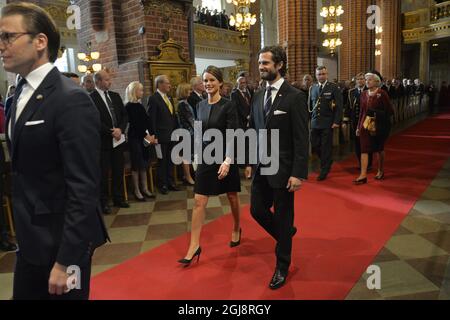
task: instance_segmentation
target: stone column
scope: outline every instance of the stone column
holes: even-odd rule
[[[401,44],[401,2],[397,0],[380,0],[381,14],[381,23],[383,28],[383,32],[381,35],[382,43],[381,48],[382,54],[379,63],[380,63],[379,70],[385,79],[392,79],[400,74]]]
[[[429,79],[429,56],[430,58],[429,42],[427,41],[423,41],[421,42],[420,51],[420,59],[419,76],[420,80],[424,83],[428,83]]]
[[[317,62],[317,0],[278,0],[278,17],[279,37],[278,42],[286,48],[288,57],[288,73],[290,82],[297,81],[301,81],[303,76],[307,74],[313,75]]]
[[[339,50],[339,80],[349,80],[360,72],[367,72],[375,67],[375,29],[372,30],[367,28],[367,20],[370,16],[367,12],[367,8],[375,2],[372,0],[343,0],[341,3],[345,12],[341,17],[341,22],[343,25],[344,29],[341,33],[342,44]]]
[[[251,26],[249,34],[250,48],[250,58],[248,62],[249,64],[249,77],[254,81],[259,81],[258,60],[258,53],[261,48],[261,25],[260,14],[261,10],[260,1],[256,1],[255,3],[251,5],[251,13],[256,14],[257,20],[256,25]]]

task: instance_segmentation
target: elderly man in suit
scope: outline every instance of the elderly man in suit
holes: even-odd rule
[[[331,169],[332,164],[333,130],[340,127],[343,116],[343,99],[342,94],[338,86],[334,83],[328,81],[328,72],[325,66],[319,66],[316,70],[316,75],[318,83],[311,87],[309,98],[311,117],[311,141],[312,151],[317,154],[320,160],[320,173],[316,180],[320,181],[325,180]]]
[[[206,94],[204,85],[202,80],[201,77],[197,76],[192,78],[190,82],[192,90],[187,100],[189,104],[190,105],[191,105],[194,111],[194,115],[196,118],[196,107],[199,102],[206,98]]]
[[[261,78],[267,82],[265,89],[255,93],[252,101],[250,121],[250,127],[258,131],[267,129],[269,135],[277,129],[279,133],[279,140],[277,145],[267,145],[267,154],[274,154],[279,155],[279,169],[275,174],[269,175],[265,171],[267,165],[262,164],[258,158],[258,164],[253,168],[253,176],[250,211],[255,220],[276,240],[276,264],[275,271],[269,284],[269,289],[277,289],[285,284],[291,260],[292,238],[296,234],[296,229],[293,225],[294,217],[294,192],[300,189],[303,180],[307,179],[309,143],[307,101],[305,94],[292,86],[284,79],[286,73],[287,59],[284,49],[280,46],[264,47],[259,54],[259,69]],[[265,147],[258,144],[259,149]],[[266,140],[271,141],[270,136]],[[272,213],[271,207],[275,207]]]
[[[28,3],[11,3],[2,8],[0,22],[0,51],[5,71],[21,74],[21,79],[18,84],[7,120],[7,139],[10,150],[12,173],[12,200],[18,245],[17,258],[14,277],[13,299],[87,299],[89,295],[91,260],[94,249],[107,241],[107,234],[99,209],[99,158],[100,144],[99,129],[100,123],[98,111],[85,91],[64,76],[51,64],[56,60],[61,38],[55,24],[47,12],[35,5]],[[75,280],[78,289],[74,290],[68,280]],[[68,274],[73,271],[76,279]]]
[[[240,76],[236,82],[237,87],[232,91],[231,95],[231,99],[235,104],[237,109],[238,115],[238,124],[239,128],[246,129],[248,126],[248,122],[250,111],[250,106],[252,95],[248,89],[248,85],[246,77]]]
[[[356,136],[356,131],[359,120],[360,112],[360,98],[363,92],[367,90],[365,77],[365,73],[358,73],[355,78],[356,82],[356,86],[348,91],[348,95],[345,97],[347,100],[346,106],[344,112],[344,117],[343,121],[345,125],[350,124],[350,134],[351,138],[354,142],[354,149],[358,162],[360,169],[361,163],[361,149],[359,136]],[[372,167],[372,152],[369,155],[369,164],[368,169]]]
[[[148,112],[152,125],[152,131],[150,134],[154,137],[157,144],[156,148],[160,148],[161,152],[157,172],[157,185],[161,194],[167,194],[169,190],[174,191],[180,190],[175,185],[172,172],[173,172],[173,163],[171,159],[171,152],[173,144],[171,140],[171,134],[177,127],[177,119],[176,112],[172,98],[168,96],[171,90],[171,86],[169,78],[165,75],[160,75],[155,78],[155,86],[156,90],[155,94],[150,97],[148,101]]]
[[[94,81],[92,74],[88,74],[90,73],[86,74],[81,77],[81,85],[89,94],[91,93],[95,90],[95,86]]]

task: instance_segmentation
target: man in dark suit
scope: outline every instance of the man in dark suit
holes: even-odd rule
[[[310,74],[305,74],[302,81],[301,91],[303,91],[307,97],[308,100],[309,98],[309,93],[310,89],[313,84],[314,83],[313,78]]]
[[[231,99],[235,104],[237,109],[238,117],[238,127],[244,129],[248,128],[248,120],[250,112],[250,105],[252,97],[251,93],[248,89],[247,79],[243,76],[242,76],[237,79],[237,87],[232,91],[231,95]]]
[[[253,87],[252,89],[251,82],[251,80],[248,71],[242,70],[244,71],[240,71],[237,75],[237,78],[244,77],[246,81],[247,85],[247,89],[250,94],[250,95],[252,98],[255,91]]]
[[[97,88],[90,95],[96,106],[100,114],[101,126],[101,152],[100,156],[101,172],[101,202],[104,214],[108,214],[112,212],[108,205],[109,193],[109,171],[111,171],[112,180],[111,184],[113,203],[114,207],[128,208],[129,204],[124,201],[124,187],[123,182],[124,160],[124,151],[125,139],[124,134],[128,121],[128,116],[119,93],[109,91],[111,84],[111,78],[107,71],[102,70],[94,74],[94,81]]]
[[[14,3],[3,7],[0,20],[0,51],[5,71],[21,74],[21,79],[18,85],[7,119],[7,139],[11,157],[12,191],[12,201],[18,245],[17,258],[14,277],[13,299],[88,299],[92,253],[107,240],[107,235],[99,207],[99,155],[100,145],[99,128],[100,124],[98,112],[87,94],[70,80],[62,76],[52,63],[56,60],[60,43],[60,37],[55,24],[47,12],[31,3]],[[76,290],[72,289],[73,280],[82,287]],[[75,279],[67,273],[74,272]]]
[[[89,94],[91,93],[95,90],[95,86],[94,81],[92,74],[86,74],[81,77],[81,85]]]
[[[311,87],[309,101],[311,114],[311,139],[312,151],[317,154],[320,160],[320,173],[317,179],[319,181],[325,180],[332,166],[333,130],[340,127],[343,114],[343,101],[342,94],[337,85],[328,81],[328,72],[325,66],[319,66],[316,70],[316,75],[318,83]]]
[[[349,124],[350,126],[350,136],[354,143],[354,148],[357,159],[360,167],[361,163],[361,149],[359,136],[356,136],[356,132],[360,114],[360,98],[362,93],[367,89],[365,85],[366,84],[365,75],[364,73],[360,73],[356,75],[356,84],[355,88],[350,89],[348,93],[346,106],[344,112],[344,125]],[[369,155],[369,162],[368,169],[372,167],[372,163],[373,155],[371,152]]]
[[[278,154],[279,169],[275,174],[267,172],[268,166],[261,163],[259,158],[253,169],[253,178],[251,194],[251,213],[254,218],[276,241],[276,268],[269,285],[269,289],[277,289],[285,284],[291,260],[292,238],[296,234],[296,229],[293,225],[294,217],[294,192],[300,189],[303,180],[307,179],[309,143],[308,138],[308,117],[306,96],[299,90],[294,88],[283,78],[286,73],[287,58],[284,50],[281,46],[264,47],[259,54],[259,70],[262,79],[267,81],[266,88],[255,93],[252,101],[250,122],[250,126],[258,132],[264,129],[268,130],[267,144],[267,154]],[[273,130],[279,130],[279,140],[277,145],[270,145],[271,135]],[[260,150],[266,146],[257,144]],[[270,211],[273,205],[274,212]],[[248,167],[246,171],[252,171]]]
[[[195,118],[196,116],[196,107],[199,102],[206,98],[204,85],[202,80],[201,77],[197,76],[192,78],[190,82],[192,90],[191,94],[190,95],[187,100],[190,105],[193,109]]]
[[[150,97],[148,103],[148,113],[150,117],[152,125],[151,137],[153,135],[156,143],[156,148],[160,148],[161,150],[157,172],[157,184],[159,191],[163,194],[167,194],[169,190],[174,191],[178,191],[178,189],[175,185],[173,179],[173,163],[171,159],[171,152],[173,144],[171,140],[171,135],[177,126],[177,118],[172,98],[168,96],[171,89],[170,79],[165,75],[156,76],[155,83],[156,93]]]

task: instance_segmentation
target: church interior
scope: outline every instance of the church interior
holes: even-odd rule
[[[122,179],[124,200],[128,206],[111,206],[111,211],[102,215],[111,241],[95,250],[92,259],[90,299],[99,300],[450,300],[450,1],[420,0],[67,0],[28,0],[48,12],[58,26],[61,44],[55,66],[83,87],[87,76],[106,70],[111,80],[110,91],[117,92],[125,103],[126,88],[135,80],[143,85],[142,105],[146,106],[150,98],[157,90],[159,76],[165,75],[171,86],[168,92],[176,111],[181,100],[178,88],[183,84],[193,84],[192,78],[203,76],[203,71],[213,64],[223,73],[222,97],[233,100],[233,93],[240,90],[240,80],[245,79],[245,88],[254,95],[265,86],[260,74],[260,49],[269,46],[281,46],[287,54],[287,70],[284,80],[310,100],[313,88],[318,85],[319,65],[327,70],[327,81],[337,87],[343,98],[343,119],[352,107],[351,93],[358,85],[358,76],[377,73],[393,108],[392,129],[386,143],[385,173],[376,172],[376,158],[363,186],[351,182],[359,173],[360,159],[355,157],[355,134],[351,124],[333,128],[331,152],[333,167],[324,181],[320,181],[321,159],[309,149],[308,176],[295,196],[295,224],[298,230],[292,240],[292,259],[287,283],[275,292],[266,287],[274,265],[274,241],[252,218],[250,212],[252,181],[240,167],[241,232],[238,247],[228,247],[232,222],[230,201],[225,194],[209,197],[202,234],[202,259],[187,268],[180,268],[176,261],[184,254],[189,242],[195,204],[192,180],[196,172],[189,180],[182,164],[175,165],[172,173],[176,188],[167,192],[159,188],[158,158],[151,159],[144,178],[152,197],[147,199],[136,193],[133,186],[132,154],[125,148]],[[3,174],[3,212],[7,244],[16,244],[16,233],[10,170]],[[16,253],[6,249],[0,251],[0,300],[12,299]],[[0,69],[0,91],[2,107],[17,79],[16,74]],[[1,0],[0,9],[9,4],[21,1]],[[6,154],[8,149],[3,130],[2,143]],[[10,166],[10,159],[6,156],[6,169]]]

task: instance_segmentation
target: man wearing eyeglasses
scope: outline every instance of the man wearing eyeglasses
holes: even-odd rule
[[[107,235],[100,212],[99,197],[100,120],[98,112],[86,92],[70,80],[62,76],[52,63],[56,60],[60,41],[60,36],[52,19],[42,8],[29,3],[16,3],[2,7],[0,21],[0,56],[6,71],[20,74],[20,78],[6,122],[6,131],[11,160],[12,190],[12,202],[18,246],[13,289],[13,299],[88,299],[91,261],[94,250],[106,241]],[[72,290],[68,270],[80,270],[75,280],[76,288]]]

